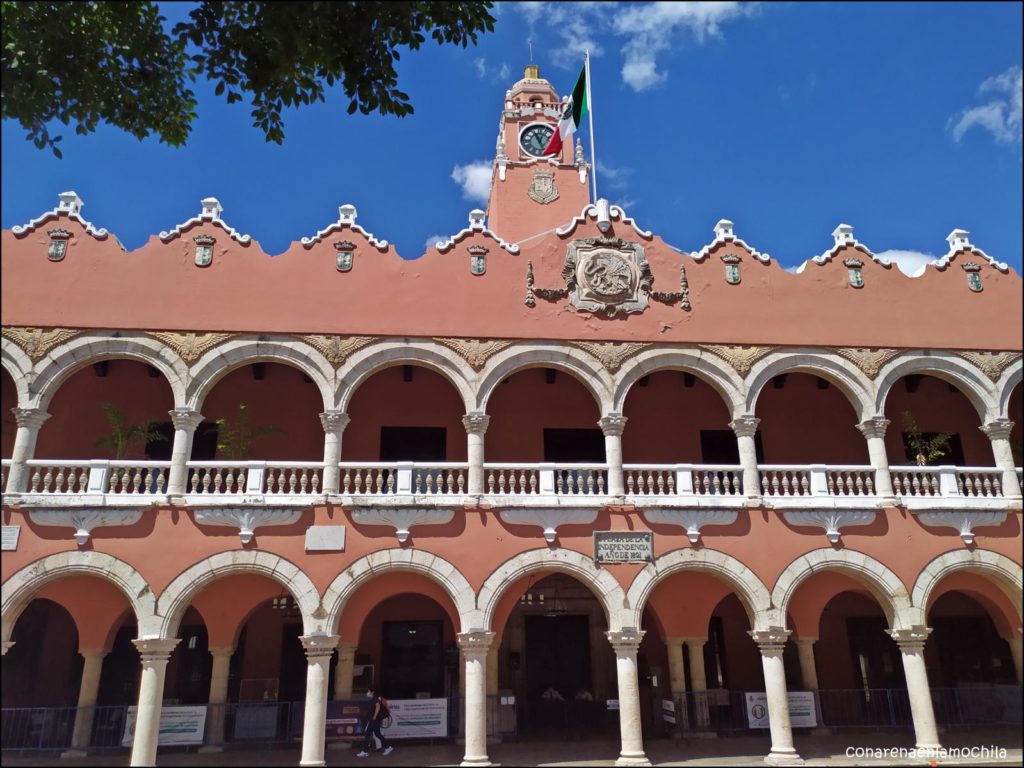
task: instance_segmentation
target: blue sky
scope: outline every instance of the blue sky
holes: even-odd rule
[[[285,113],[285,144],[268,144],[252,125],[246,103],[227,105],[204,81],[195,83],[200,113],[186,147],[175,149],[103,126],[86,138],[61,125],[63,160],[33,147],[15,121],[2,121],[2,225],[8,229],[56,206],[58,192],[73,189],[85,200],[84,218],[115,233],[129,249],[199,213],[201,197],[219,197],[226,222],[253,237],[272,255],[337,220],[340,203],[356,204],[361,226],[394,243],[405,258],[419,257],[429,239],[458,232],[486,189],[504,92],[521,74],[532,38],[535,61],[561,94],[572,88],[587,46],[592,52],[593,111],[597,136],[599,192],[677,248],[694,252],[712,239],[717,219],[733,219],[737,235],[790,268],[832,246],[831,232],[839,222],[853,224],[857,238],[876,253],[902,251],[905,265],[945,253],[945,236],[957,226],[969,230],[973,244],[1022,271],[1021,3],[751,3],[500,3],[495,31],[468,49],[431,44],[402,56],[399,87],[411,96],[416,114],[405,118],[346,115],[347,102],[337,89],[325,103]],[[164,13],[176,21],[188,7],[166,5]]]

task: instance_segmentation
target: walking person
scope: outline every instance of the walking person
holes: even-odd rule
[[[373,686],[367,690],[367,697],[372,700],[370,717],[364,732],[364,740],[361,750],[356,756],[361,758],[368,757],[374,738],[378,739],[383,749],[382,754],[387,757],[393,750],[381,732],[381,724],[390,714],[386,699],[379,694]]]

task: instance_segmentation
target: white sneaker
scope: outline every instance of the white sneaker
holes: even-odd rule
[[[365,751],[359,751],[361,752],[357,753],[356,757],[360,758],[364,758],[369,756],[367,752]]]
[[[389,746],[381,753],[385,756],[390,755],[394,748],[390,746]]]

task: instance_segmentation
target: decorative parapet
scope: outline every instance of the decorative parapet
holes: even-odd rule
[[[197,215],[180,224],[170,231],[163,231],[159,233],[159,238],[166,243],[179,236],[193,226],[205,222],[216,223],[233,239],[243,245],[248,245],[252,240],[250,235],[240,233],[224,221],[221,216],[223,209],[217,198],[209,197],[201,200],[201,212]]]
[[[844,527],[852,527],[869,525],[874,522],[877,515],[877,510],[858,510],[825,509],[821,510],[793,511],[787,510],[782,512],[784,519],[791,525],[796,526],[819,527],[824,529],[826,537],[831,544],[836,545],[840,542],[842,533],[840,529]]]
[[[915,511],[918,519],[924,526],[942,528],[953,528],[957,530],[964,544],[969,546],[974,544],[974,529],[979,527],[1000,525],[1007,519],[1008,511],[943,510],[937,511]]]
[[[381,251],[387,250],[390,246],[389,242],[385,240],[380,240],[361,226],[355,223],[357,216],[357,210],[355,206],[350,204],[339,205],[339,220],[318,231],[313,237],[303,237],[300,241],[303,247],[308,249],[333,232],[347,228],[364,236],[371,246]]]
[[[598,509],[594,507],[575,508],[565,507],[531,507],[498,510],[499,517],[505,524],[534,526],[542,529],[545,540],[548,544],[554,544],[557,534],[558,527],[566,525],[590,525],[597,519]]]
[[[195,363],[202,355],[215,346],[233,337],[236,334],[226,333],[166,332],[150,331],[147,334],[163,342],[176,352],[181,359],[188,365]]]
[[[931,265],[940,270],[946,269],[955,256],[962,252],[969,251],[986,259],[991,266],[1004,273],[1009,271],[1008,264],[997,261],[979,248],[971,244],[968,238],[969,231],[961,229],[954,229],[946,238],[949,245],[947,253],[942,257],[932,262]]]
[[[480,371],[492,356],[512,345],[514,341],[504,340],[490,340],[468,339],[436,337],[433,340],[454,351],[464,358],[475,371]]]
[[[234,527],[238,528],[241,544],[248,544],[252,541],[255,529],[261,527],[284,526],[293,524],[299,520],[302,514],[302,510],[268,507],[228,507],[224,508],[203,508],[194,510],[195,522],[200,525]]]
[[[733,230],[733,222],[723,219],[717,222],[714,228],[715,238],[698,252],[693,254],[694,261],[702,262],[715,248],[722,244],[733,243],[750,253],[753,258],[765,264],[770,263],[771,259],[769,254],[760,252],[750,246],[744,241],[735,236]]]
[[[675,526],[681,528],[685,531],[690,542],[695,545],[699,543],[701,527],[712,525],[730,525],[735,522],[738,516],[738,510],[731,509],[671,508],[660,506],[656,508],[640,508],[641,513],[649,523]]]
[[[25,511],[35,524],[43,526],[71,527],[76,529],[74,537],[79,546],[83,546],[88,542],[92,530],[99,527],[133,525],[141,519],[142,509],[100,508],[46,509],[30,508]]]
[[[868,248],[857,240],[853,233],[855,229],[849,224],[839,224],[833,232],[834,242],[833,247],[819,255],[813,257],[810,261],[820,266],[829,263],[843,248],[854,248],[869,257],[874,261],[884,267],[891,268],[893,262],[887,259],[879,257]],[[797,270],[801,272],[807,261]]]
[[[585,223],[588,218],[597,220],[599,216],[599,208],[597,204],[589,204],[582,209],[581,214],[562,227],[554,231],[560,237],[565,237],[573,234],[578,225]],[[649,240],[653,238],[653,233],[639,227],[635,220],[627,216],[622,207],[611,204],[608,208],[608,215],[611,220],[618,221],[633,228],[636,233],[641,237]],[[603,201],[606,205],[608,201]]]
[[[3,327],[2,336],[8,339],[26,353],[33,363],[37,363],[45,357],[51,349],[62,343],[82,334],[84,331],[62,328],[48,329],[25,327]]]
[[[479,233],[495,241],[498,245],[509,253],[515,255],[520,252],[519,245],[508,243],[493,232],[485,227],[485,212],[479,209],[473,209],[469,215],[469,226],[461,230],[447,239],[437,242],[435,246],[439,252],[444,253],[449,250],[466,237],[474,233]]]
[[[17,237],[21,237],[31,232],[46,222],[64,216],[81,224],[87,233],[98,240],[104,240],[110,235],[106,228],[97,228],[90,222],[81,217],[80,211],[84,204],[83,200],[73,191],[60,193],[57,207],[40,215],[21,226],[16,225],[11,228],[12,233]],[[115,238],[121,250],[125,250],[124,246]]]
[[[398,541],[403,544],[409,539],[411,527],[419,525],[443,525],[448,523],[454,518],[454,510],[450,508],[436,507],[382,506],[378,507],[358,507],[350,510],[353,523],[365,525],[382,525],[394,528]]]

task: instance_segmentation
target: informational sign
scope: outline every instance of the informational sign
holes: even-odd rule
[[[0,550],[5,551],[16,551],[20,533],[20,525],[2,526],[2,527],[2,539],[0,539]]]
[[[792,727],[817,727],[817,722],[814,693],[810,691],[788,692],[790,723]],[[747,722],[749,728],[769,728],[769,719],[767,701],[767,694],[763,692],[745,692]]]
[[[269,737],[277,735],[279,706],[275,700],[267,702],[249,702],[238,705],[235,709],[233,731],[235,740],[243,740],[256,739],[265,740]]]
[[[609,699],[605,701],[607,710],[619,710],[619,699]]]
[[[177,745],[197,745],[203,743],[206,719],[207,706],[174,706],[162,707],[159,728],[158,746]],[[121,746],[131,746],[134,740],[137,711],[137,706],[129,706],[126,712],[124,733]]]
[[[670,699],[667,700],[663,699],[661,707],[662,711],[662,718],[664,722],[674,724],[677,722],[676,717],[676,713],[675,702]]]
[[[653,561],[653,534],[648,532],[602,531],[594,531],[594,542],[595,560],[599,563],[648,562]]]
[[[389,700],[391,715],[391,725],[382,729],[382,734],[388,739],[423,738],[445,738],[448,734],[448,703],[446,698],[431,699]]]

